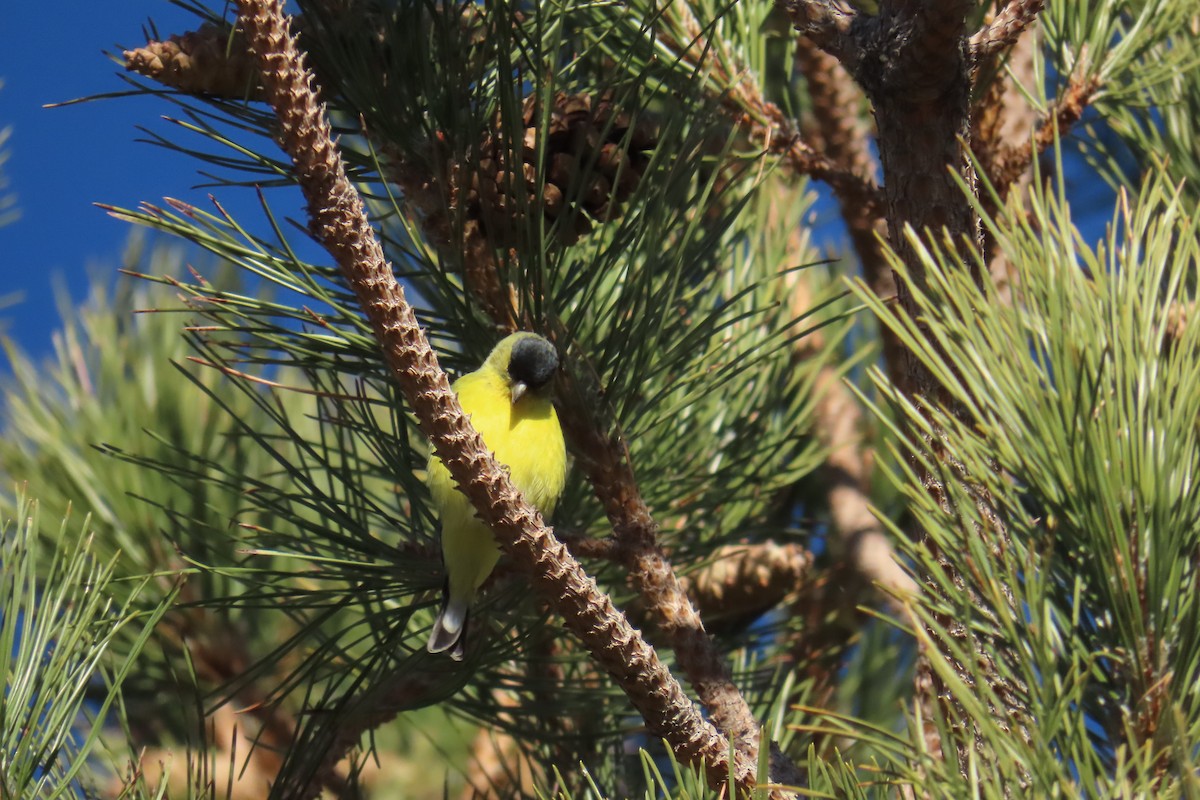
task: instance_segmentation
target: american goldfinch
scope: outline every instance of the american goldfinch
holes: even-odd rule
[[[513,484],[546,518],[552,513],[565,484],[566,455],[562,429],[551,401],[552,383],[559,361],[553,344],[535,333],[517,332],[499,342],[479,369],[459,378],[452,386],[478,434],[500,463],[508,467]],[[435,456],[430,457],[427,478],[433,502],[439,514],[446,579],[441,610],[432,628],[427,648],[430,653],[447,652],[456,660],[462,660],[470,607],[478,590],[496,565],[501,552],[489,528],[478,518],[468,498],[458,490],[445,465]]]

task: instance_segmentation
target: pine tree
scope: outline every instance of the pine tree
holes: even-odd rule
[[[62,352],[50,402],[37,369],[21,368],[5,406],[13,441],[0,449],[4,472],[57,506],[87,501],[101,546],[140,592],[110,591],[153,617],[157,649],[137,637],[115,648],[132,668],[118,693],[123,719],[112,797],[522,796],[579,797],[1190,797],[1200,795],[1200,489],[1200,333],[1197,328],[1200,18],[1186,0],[853,2],[472,4],[307,0],[289,20],[277,0],[241,0],[227,14],[195,4],[196,29],[124,53],[132,84],[183,109],[163,144],[199,161],[223,193],[261,186],[263,214],[249,220],[171,200],[111,214],[185,240],[215,259],[187,273],[166,258],[130,270],[167,288],[144,298],[164,313],[142,318],[138,366],[106,345],[101,313],[85,347]],[[541,331],[564,357],[555,397],[573,462],[567,491],[552,520],[542,520],[514,490],[458,408],[446,377],[470,370],[512,329]],[[424,652],[443,574],[423,472],[431,451],[441,457],[507,554],[485,592],[462,664]],[[1091,242],[1075,227],[1064,159],[1077,151],[1118,193],[1107,233]],[[834,201],[848,250],[831,259],[811,242],[816,195]],[[132,431],[110,425],[132,383],[178,395],[147,394]],[[299,230],[275,218],[271,204],[299,189],[308,212]],[[107,396],[82,386],[78,364],[108,365]],[[65,437],[73,407],[86,408],[96,425]],[[162,779],[155,763],[172,745],[189,750]],[[422,736],[447,743],[445,756],[415,749]],[[171,696],[171,714],[146,711]]]

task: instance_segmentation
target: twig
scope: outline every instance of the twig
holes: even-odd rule
[[[556,532],[559,538],[568,548],[573,555],[578,558],[585,558],[613,560],[618,556],[616,545],[613,539],[609,537],[598,538],[584,534],[564,534]]]
[[[448,156],[425,159],[425,163],[438,165],[439,174],[431,176],[413,163],[413,159],[393,142],[379,142],[367,131],[385,157],[384,167],[387,178],[399,185],[416,212],[423,229],[435,246],[448,256],[449,263],[454,263],[457,256],[462,258],[465,287],[497,325],[509,331],[519,326],[514,316],[516,304],[500,280],[501,270],[494,248],[477,219],[465,219],[459,230],[455,230],[446,211],[450,193],[464,181],[453,176],[463,168]]]
[[[835,163],[873,185],[877,182],[877,165],[859,109],[864,105],[862,94],[850,75],[835,58],[816,47],[806,36],[796,36],[795,65],[804,77],[812,107],[812,115],[824,154]],[[891,270],[883,256],[880,237],[885,231],[881,206],[864,204],[861,197],[839,191],[835,185],[835,194],[868,283],[881,298],[894,295],[894,282]]]
[[[678,662],[718,730],[730,738],[749,763],[757,759],[759,727],[752,711],[735,684],[722,656],[706,633],[702,620],[658,543],[658,526],[641,495],[628,455],[618,435],[606,433],[585,401],[585,394],[569,369],[559,379],[558,406],[563,427],[614,530],[610,549],[605,555],[615,557],[627,566],[630,578],[650,614],[667,635]],[[511,329],[516,322],[511,315],[512,306],[497,280],[468,282],[468,288],[500,328]],[[731,109],[739,103],[761,108],[779,124],[788,123],[775,106],[763,103],[755,85],[739,85],[739,100],[729,100]],[[772,780],[787,784],[796,774],[796,768],[779,757],[772,759]],[[486,269],[488,253],[478,253],[478,264]],[[435,207],[426,216],[430,221],[440,218]],[[568,339],[564,331],[555,338]],[[497,270],[490,269],[486,272],[495,277]],[[803,144],[794,140],[793,149]]]
[[[585,406],[583,393],[569,369],[559,377],[558,407],[563,427],[598,499],[604,506],[613,531],[613,538],[593,543],[574,539],[571,549],[597,556],[619,560],[628,567],[629,577],[651,617],[667,636],[677,661],[718,730],[735,742],[740,754],[752,763],[757,757],[759,727],[755,717],[734,682],[724,659],[706,633],[701,615],[695,610],[658,541],[658,525],[647,507],[620,439],[601,430],[595,415]],[[503,289],[480,283],[468,286],[497,325],[508,330],[514,325],[510,310],[513,304],[500,302],[494,293]],[[789,783],[782,775],[795,775],[795,767],[773,759],[772,780]]]
[[[753,141],[766,151],[782,157],[783,164],[799,175],[807,175],[827,183],[841,195],[861,203],[865,212],[879,216],[882,208],[882,197],[876,184],[817,150],[804,140],[796,126],[776,105],[767,101],[751,70],[746,69],[733,76],[722,65],[726,59],[715,58],[704,66],[710,69],[721,86],[729,87],[719,98],[722,106]],[[674,4],[669,8],[691,41],[685,44],[673,39],[669,31],[661,31],[658,38],[677,51],[685,62],[698,66],[699,54],[722,46],[722,41],[704,39],[703,27],[685,4]]]
[[[745,623],[805,592],[812,577],[814,558],[806,548],[796,544],[782,544],[770,540],[762,542],[726,545],[717,548],[703,565],[680,579],[680,584],[696,609],[706,622],[706,628],[721,630],[742,630]],[[635,599],[627,611],[634,624],[656,626],[658,621],[648,615],[644,602]]]
[[[757,111],[767,122],[749,122],[749,134],[762,143],[767,151],[783,157],[786,163],[798,174],[810,176],[829,184],[837,196],[847,204],[855,206],[864,217],[872,220],[880,218],[883,208],[883,197],[875,181],[854,171],[853,167],[838,162],[827,152],[819,152],[805,142],[794,122],[786,117],[779,106],[760,100]]]
[[[821,50],[807,36],[799,35],[795,37],[796,48],[794,56],[797,69],[803,75],[820,139],[822,152],[843,168],[874,183],[878,178],[877,162],[871,151],[868,133],[862,119],[861,110],[866,107],[862,91],[855,83],[852,77],[835,57]]]
[[[730,738],[750,762],[757,758],[759,727],[752,711],[733,682],[729,668],[704,629],[703,621],[658,543],[658,526],[644,501],[619,435],[606,433],[593,413],[583,401],[584,394],[569,370],[560,377],[559,410],[563,426],[599,500],[604,504],[614,537],[603,545],[581,544],[584,549],[599,547],[598,557],[617,558],[629,568],[629,576],[650,615],[668,637],[678,663],[718,730]],[[738,113],[738,117],[767,148],[787,155],[795,169],[841,186],[844,194],[860,197],[864,206],[878,209],[879,189],[838,167],[805,146],[778,108],[763,101],[756,85],[747,77],[739,82],[734,97],[726,99],[726,109],[739,112],[748,107],[770,122],[766,125],[753,122],[749,114]],[[498,326],[510,330],[517,322],[511,314],[515,306],[498,280],[492,252],[472,245],[473,237],[467,236],[467,279],[473,271],[484,274],[485,280],[467,280],[467,287]],[[793,782],[795,767],[778,755],[772,759],[772,779],[777,782]],[[435,222],[442,214],[432,203],[426,203],[425,219]],[[403,154],[396,154],[398,163],[403,163]]]
[[[508,555],[528,573],[535,589],[625,691],[653,734],[664,738],[682,761],[703,765],[711,785],[724,787],[731,773],[740,789],[754,786],[755,765],[739,755],[729,764],[729,744],[699,713],[655,653],[542,522],[539,513],[514,489],[506,471],[498,465],[465,415],[396,280],[331,138],[330,126],[283,13],[282,0],[238,0],[238,16],[251,50],[257,57],[267,98],[279,121],[278,140],[292,160],[297,180],[307,200],[310,228],[334,258],[368,318],[392,373],[439,457]],[[342,742],[356,741],[366,727],[355,726],[341,730]]]
[[[1044,6],[1045,0],[1010,0],[1003,10],[988,24],[983,27],[970,38],[969,45],[971,56],[977,63],[985,59],[990,59],[1016,43],[1024,31],[1034,23]]]
[[[897,562],[890,538],[871,510],[867,492],[872,455],[861,440],[861,410],[838,369],[830,365],[821,366],[816,379],[815,432],[828,455],[818,475],[824,489],[832,526],[842,544],[842,557],[804,587],[802,593],[790,603],[790,616],[804,623],[792,636],[788,652],[798,669],[811,683],[811,705],[828,708],[834,701],[840,664],[866,616],[857,609],[882,593],[894,612],[904,611],[904,600],[919,589]],[[789,302],[796,317],[807,313],[812,305],[807,280],[797,274],[790,290]],[[825,348],[821,330],[795,343],[796,359],[810,359]],[[814,742],[822,753],[825,746],[819,736]]]
[[[788,610],[791,626],[787,656],[793,664],[792,670],[798,680],[808,685],[806,705],[819,709],[838,710],[837,691],[847,652],[861,634],[866,615],[859,611],[864,595],[869,588],[861,573],[846,561],[835,561],[817,575],[789,605]],[[829,756],[832,737],[817,735],[812,742],[821,754]]]
[[[1064,137],[1081,118],[1101,84],[1097,77],[1086,79],[1072,78],[1066,89],[1052,104],[1048,118],[1038,129],[1032,140],[1015,149],[1002,148],[996,159],[995,174],[990,177],[1001,198],[1006,197],[1011,187],[1030,167],[1035,157],[1046,151],[1056,138]]]
[[[864,451],[859,431],[861,427],[861,409],[847,388],[839,370],[827,364],[820,367],[814,387],[816,398],[814,431],[829,454],[821,471],[833,527],[845,546],[846,556],[866,580],[884,590],[890,602],[915,590],[915,584],[896,562],[889,537],[871,510],[866,488],[869,484],[870,454]],[[813,307],[809,284],[802,274],[795,274],[789,290],[789,304],[794,316],[800,318]],[[801,361],[813,357],[824,348],[824,337],[819,330],[795,342],[794,354]],[[892,336],[895,346],[892,357],[896,359],[901,351],[899,341]],[[876,241],[872,251],[882,260],[880,245]],[[813,48],[812,52],[824,59],[831,59]],[[801,246],[800,241],[793,241],[793,249]],[[890,267],[885,274],[891,278]]]
[[[823,50],[836,58],[853,74],[861,57],[861,47],[851,31],[858,18],[858,12],[837,0],[780,0],[779,5],[789,14],[796,30],[810,39]]]

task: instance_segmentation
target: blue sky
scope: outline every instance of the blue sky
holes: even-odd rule
[[[54,292],[57,284],[78,300],[86,295],[88,270],[114,276],[131,227],[92,205],[97,201],[125,207],[170,196],[206,205],[209,190],[193,188],[204,180],[197,172],[197,161],[136,140],[143,137],[137,126],[176,136],[178,132],[161,118],[172,110],[165,102],[145,97],[118,98],[48,109],[43,105],[127,89],[122,67],[108,56],[144,42],[143,26],[152,19],[164,36],[196,27],[195,17],[164,0],[125,0],[119,3],[70,0],[65,3],[7,3],[0,31],[0,127],[12,126],[5,172],[21,213],[20,220],[0,229],[0,297],[17,292],[24,298],[17,306],[0,308],[0,329],[32,353],[49,352],[51,334],[59,324]],[[253,219],[258,205],[252,191],[224,192],[220,199],[235,215]]]

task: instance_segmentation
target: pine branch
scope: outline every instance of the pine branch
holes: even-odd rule
[[[702,617],[694,607],[658,541],[659,528],[643,498],[624,448],[615,436],[607,436],[594,424],[594,415],[569,400],[561,405],[563,427],[578,454],[596,495],[604,507],[612,528],[616,558],[627,567],[631,580],[650,615],[667,636],[677,660],[715,724],[752,762],[757,756],[759,728],[753,714],[734,683],[727,665],[705,630]],[[581,396],[568,385],[561,396],[574,399]]]
[[[860,20],[860,13],[839,0],[781,0],[780,4],[789,14],[796,30],[810,39],[823,50],[836,58],[852,75],[862,56],[861,48],[853,29]]]
[[[993,58],[1014,45],[1025,31],[1035,22],[1045,4],[1045,0],[1009,0],[1008,4],[993,20],[978,31],[969,39],[970,56],[977,62]]]
[[[780,156],[797,174],[810,176],[829,184],[839,198],[852,205],[868,218],[878,218],[882,201],[879,190],[874,181],[855,172],[852,166],[841,164],[827,153],[818,151],[805,142],[794,122],[786,117],[780,108],[772,103],[766,102],[759,97],[756,107],[765,122],[750,122],[749,133],[753,139],[762,143],[767,151]]]
[[[813,568],[813,556],[806,548],[795,544],[782,544],[770,540],[749,544],[724,545],[716,549],[705,564],[680,579],[680,584],[702,619],[713,621],[743,620],[756,618],[803,589]],[[573,536],[564,540],[572,554],[580,558],[619,559],[619,549],[614,539]],[[636,622],[646,609],[639,607],[631,612]]]
[[[613,528],[612,555],[627,566],[630,578],[649,613],[669,639],[677,660],[717,728],[732,740],[751,762],[757,757],[759,727],[752,712],[734,682],[723,657],[706,633],[701,615],[695,609],[659,543],[658,526],[642,496],[625,448],[618,435],[602,432],[594,412],[581,402],[586,394],[575,383],[570,370],[560,375],[559,410],[564,429]],[[510,330],[514,324],[509,289],[500,284],[491,247],[470,233],[467,239],[468,265],[467,287],[498,327]],[[407,174],[404,182],[417,189],[411,196],[426,198],[424,220],[433,223],[435,238],[439,221],[445,217],[434,194],[425,187],[423,176]],[[786,123],[776,107],[764,103],[753,85],[740,88],[741,102],[768,106],[781,125]],[[775,775],[794,775],[795,768],[777,760],[773,765]],[[394,153],[396,164],[407,163],[403,153]],[[471,273],[482,274],[481,280],[469,280]]]
[[[595,413],[579,402],[584,395],[568,370],[560,376],[559,409],[563,426],[613,527],[612,555],[627,566],[630,578],[651,616],[667,636],[677,660],[718,730],[733,740],[751,762],[757,758],[759,728],[753,714],[734,682],[724,659],[704,629],[702,616],[697,612],[658,542],[658,526],[641,494],[624,445],[615,435],[607,435],[600,429]],[[481,237],[467,235],[467,287],[498,327],[510,330],[514,325],[510,289],[500,284],[492,248]],[[435,223],[444,217],[431,193],[422,189],[414,196],[428,198],[429,208],[424,218]],[[778,774],[793,774],[795,769],[780,762],[774,765]],[[420,184],[420,176],[407,177],[408,184]],[[396,153],[396,163],[405,163],[403,154]],[[481,279],[470,280],[471,274],[481,274]]]
[[[751,762],[757,759],[760,729],[751,710],[733,680],[727,664],[706,631],[702,615],[689,598],[687,584],[679,579],[659,542],[659,527],[640,492],[627,452],[618,436],[602,433],[593,414],[581,402],[583,394],[568,371],[560,375],[559,411],[563,427],[598,499],[604,507],[613,531],[612,538],[599,546],[599,554],[624,564],[647,614],[668,639],[676,659],[718,730],[735,742],[741,753]],[[772,750],[771,779],[784,783],[798,783],[798,771],[782,754]],[[775,577],[781,581],[797,568],[794,561]],[[571,547],[596,552],[597,546],[575,542]]]
[[[906,265],[919,262],[902,232],[909,226],[919,232],[945,230],[953,241],[979,242],[979,224],[953,176],[962,175],[973,185],[973,173],[962,146],[968,135],[969,66],[958,45],[965,33],[966,0],[945,0],[935,9],[898,1],[885,5],[879,16],[865,17],[827,0],[795,1],[786,5],[796,28],[834,56],[866,91],[874,106],[881,157],[885,168],[885,191],[890,242]],[[890,372],[902,387],[928,397],[937,397],[937,386],[910,357],[905,359],[902,370]],[[912,303],[904,286],[897,286],[897,297],[904,312],[912,313]],[[973,270],[970,250],[963,246],[964,264]],[[922,279],[919,268],[912,273],[918,284]]]
[[[864,214],[878,216],[882,201],[878,187],[868,174],[859,172],[805,141],[793,120],[789,119],[777,105],[766,100],[754,72],[747,68],[735,75],[723,66],[724,59],[716,59],[710,64],[706,63],[704,68],[711,69],[717,86],[725,88],[718,99],[732,118],[752,140],[766,151],[781,157],[784,164],[798,175],[806,175],[829,184],[839,196],[859,206]],[[681,54],[685,63],[699,67],[701,58],[697,53],[707,53],[710,47],[721,47],[723,42],[707,38],[703,28],[687,4],[677,4],[669,10],[690,39],[686,44],[675,40],[668,32],[659,33],[660,38]]]
[[[918,635],[928,662],[926,692],[949,689],[956,700],[928,729],[946,745],[973,754],[975,764],[1023,792],[1041,795],[1063,774],[1066,787],[1115,780],[1125,793],[1169,794],[1164,784],[1193,773],[1192,758],[1170,765],[1163,722],[1175,732],[1185,716],[1165,711],[1174,702],[1170,663],[1196,664],[1195,639],[1178,644],[1186,654],[1166,656],[1150,631],[1195,627],[1194,594],[1174,591],[1178,579],[1190,586],[1194,575],[1178,554],[1196,552],[1196,493],[1176,490],[1178,471],[1196,463],[1195,369],[1193,356],[1174,347],[1195,348],[1200,340],[1185,327],[1184,339],[1164,348],[1176,302],[1192,300],[1197,261],[1193,207],[1161,172],[1149,180],[1135,206],[1124,198],[1103,242],[1093,249],[1071,224],[1070,209],[1053,181],[1034,181],[1028,203],[987,222],[1021,271],[1019,304],[995,303],[988,287],[981,291],[960,269],[956,255],[945,245],[925,255],[932,293],[919,298],[921,312],[940,332],[941,347],[926,341],[913,320],[905,320],[904,339],[973,413],[965,424],[941,410],[925,412],[879,381],[875,382],[917,427],[937,425],[947,434],[947,449],[969,459],[1003,509],[1013,535],[999,541],[963,486],[946,481],[964,515],[943,525],[944,510],[909,479],[905,491],[914,510],[941,547],[912,550],[937,586],[937,602],[914,604]],[[978,759],[979,738],[1024,751],[1018,758]],[[1113,749],[1138,748],[1154,738],[1137,768],[1113,761]],[[935,471],[944,470],[912,435],[905,444]],[[1011,706],[1014,691],[1031,710],[1020,718],[997,712]],[[1093,672],[1096,680],[1044,682],[1043,676]],[[1121,653],[1121,665],[1101,664],[1095,653]],[[930,781],[968,783],[944,770]],[[1195,708],[1189,708],[1191,732],[1183,741],[1195,742]],[[1147,462],[1153,463],[1153,482],[1139,481]],[[1157,559],[1185,569],[1159,573]],[[953,561],[958,576],[940,570],[944,558]],[[976,771],[969,782],[984,786],[990,779]],[[973,630],[981,648],[954,628]],[[1163,376],[1151,386],[1143,378],[1150,373]],[[1031,619],[1028,608],[1047,610]],[[860,290],[879,314],[878,303]],[[995,671],[1009,679],[997,685]]]
[[[829,507],[834,527],[847,549],[848,558],[861,575],[884,590],[885,597],[892,605],[901,605],[905,599],[918,591],[917,585],[896,560],[890,537],[872,511],[866,489],[868,476],[867,453],[863,451],[858,430],[861,415],[858,404],[839,376],[824,371],[818,381],[817,391],[822,395],[817,407],[817,430],[829,452],[823,472],[826,482]]]
[[[1065,137],[1078,122],[1102,84],[1098,78],[1082,79],[1074,76],[1065,89],[1053,103],[1047,120],[1040,125],[1031,141],[1027,139],[1017,147],[1002,147],[994,160],[994,172],[988,176],[1000,198],[1006,198],[1011,188],[1029,169],[1035,158],[1045,152],[1055,140]]]
[[[467,219],[456,231],[446,210],[446,199],[462,181],[463,168],[455,166],[450,158],[425,159],[424,163],[437,164],[441,174],[431,175],[415,163],[413,158],[393,141],[376,142],[385,159],[386,176],[402,188],[406,200],[412,203],[424,232],[449,260],[453,261],[452,247],[460,249],[463,266],[464,285],[488,316],[505,330],[514,330],[521,326],[513,316],[516,305],[510,293],[500,282],[501,271],[494,244],[487,237],[478,219]]]
[[[316,99],[312,76],[304,66],[278,0],[242,0],[237,9],[249,46],[258,60],[267,97],[279,120],[279,140],[292,159],[298,181],[307,200],[311,229],[337,262],[367,316],[394,375],[438,455],[489,526],[504,550],[527,571],[535,587],[628,695],[654,734],[665,738],[679,757],[691,763],[702,762],[713,785],[724,785],[730,774],[727,741],[702,718],[654,652],[542,523],[539,515],[517,492],[470,425],[398,285],[367,220],[360,198],[346,177],[342,162],[332,143],[328,121]],[[754,785],[754,765],[738,757],[732,773],[740,788]]]
[[[612,537],[596,537],[581,533],[555,532],[558,537],[576,558],[585,558],[611,560],[615,560],[617,553],[616,545]]]
[[[804,78],[819,136],[820,148],[832,160],[865,180],[875,182],[878,177],[877,161],[872,153],[867,129],[862,120],[860,110],[865,107],[862,91],[837,59],[821,50],[806,36],[796,36],[794,57],[797,69]],[[858,212],[864,215],[865,209]]]
[[[795,60],[797,69],[804,77],[822,150],[832,161],[873,184],[877,179],[877,164],[871,150],[869,138],[858,109],[863,106],[862,93],[849,74],[837,59],[816,47],[808,37],[798,35],[796,39]],[[895,290],[892,272],[883,255],[879,237],[884,232],[883,219],[858,197],[838,191],[835,185],[835,195],[868,284],[882,297],[891,297]]]

